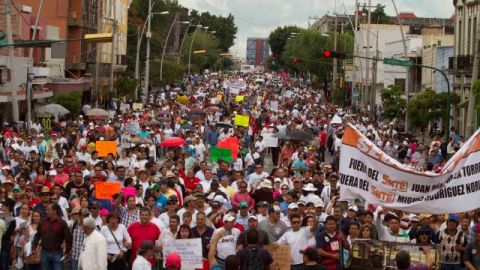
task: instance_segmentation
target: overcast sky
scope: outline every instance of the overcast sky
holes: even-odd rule
[[[295,25],[306,28],[308,24],[308,20],[309,16],[317,16],[321,17],[327,13],[333,13],[336,5],[337,13],[344,13],[353,14],[355,0],[178,0],[181,5],[190,9],[195,9],[201,11],[208,11],[214,14],[227,16],[230,13],[234,15],[236,24],[238,28],[237,38],[231,52],[241,57],[245,57],[246,51],[246,43],[247,37],[268,37],[269,33],[277,27],[285,25]],[[426,17],[451,17],[454,13],[453,0],[395,0],[399,11],[414,11],[417,16]],[[375,5],[379,3],[385,5],[387,14],[394,15],[394,9],[391,0],[371,0],[371,4]],[[369,0],[360,0],[361,5]]]

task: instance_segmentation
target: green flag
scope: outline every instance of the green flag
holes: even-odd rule
[[[223,148],[211,147],[210,150],[210,156],[212,161],[217,161],[220,159],[230,163],[232,160],[232,150],[230,149]]]

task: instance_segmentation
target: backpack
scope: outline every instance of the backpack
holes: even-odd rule
[[[260,248],[251,248],[253,249],[248,249],[247,260],[244,262],[242,270],[264,270],[264,263],[260,253]]]

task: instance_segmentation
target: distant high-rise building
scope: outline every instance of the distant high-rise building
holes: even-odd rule
[[[246,60],[248,65],[256,65],[254,66],[264,65],[264,63],[267,59],[269,55],[270,50],[267,38],[247,38]]]

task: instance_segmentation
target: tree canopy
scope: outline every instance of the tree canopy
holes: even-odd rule
[[[210,31],[216,31],[215,36],[218,40],[219,48],[221,52],[227,52],[234,43],[236,36],[238,30],[234,20],[234,15],[230,14],[226,17],[221,16],[213,15],[208,12],[204,12],[200,13],[193,9],[190,13],[190,17],[194,24],[200,24],[204,26],[208,26]]]
[[[399,119],[403,118],[405,114],[406,105],[406,101],[405,99],[403,90],[399,86],[393,85],[389,85],[388,87],[380,90],[383,110],[382,116],[388,120]]]

